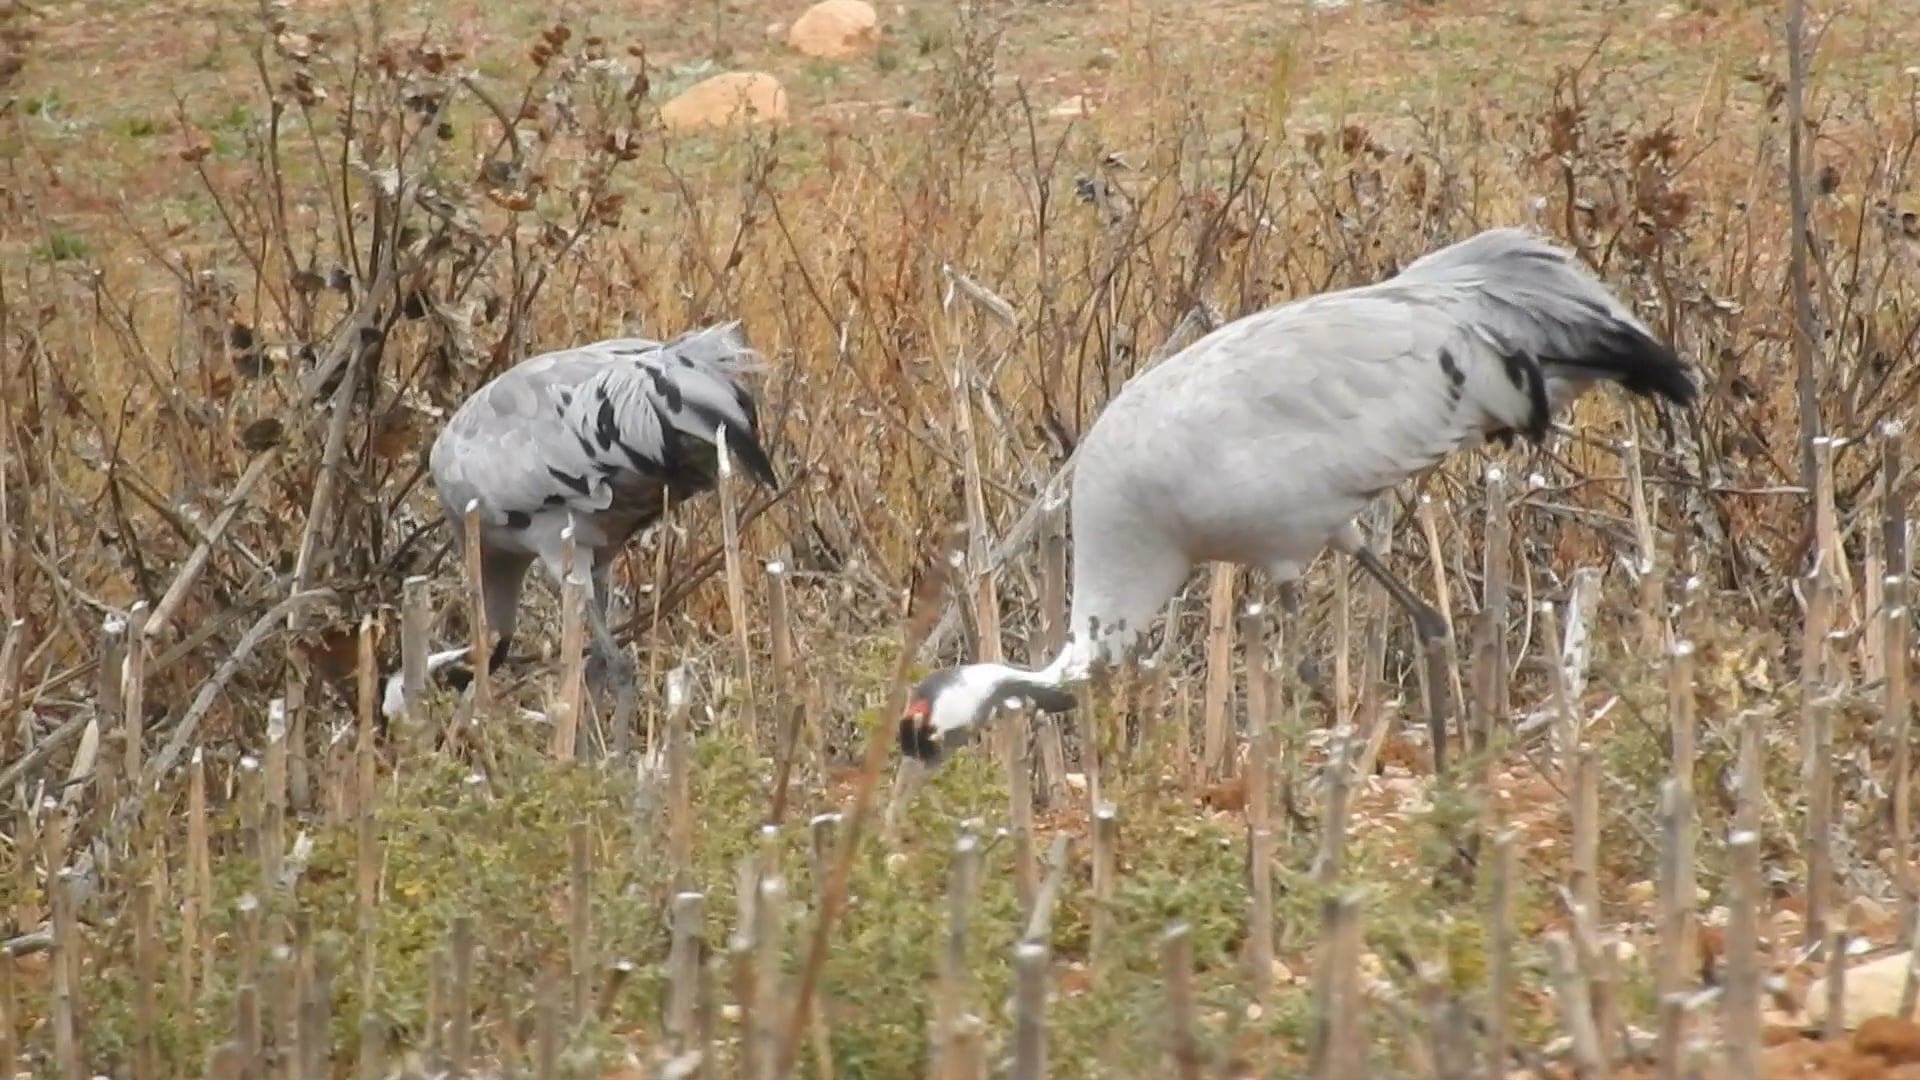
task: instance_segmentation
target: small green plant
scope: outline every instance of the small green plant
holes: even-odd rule
[[[56,225],[50,228],[45,239],[33,249],[37,258],[50,262],[65,262],[87,258],[89,248],[85,238],[63,227]]]

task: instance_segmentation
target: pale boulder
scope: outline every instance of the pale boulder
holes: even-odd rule
[[[788,29],[788,44],[799,52],[817,58],[839,60],[855,58],[871,50],[878,39],[878,19],[874,8],[864,0],[822,0],[806,10]]]
[[[1906,951],[1896,951],[1864,963],[1847,967],[1844,988],[1844,1025],[1849,1028],[1857,1027],[1862,1021],[1875,1016],[1897,1016],[1910,957]],[[1808,1021],[1817,1024],[1823,1021],[1826,1013],[1827,981],[1823,978],[1812,981],[1805,993],[1804,1008]]]
[[[741,123],[762,122],[780,123],[786,120],[789,106],[787,93],[777,78],[764,72],[728,72],[712,76],[690,87],[661,108],[663,126],[674,132],[730,127]]]

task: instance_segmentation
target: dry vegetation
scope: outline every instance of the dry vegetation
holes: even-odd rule
[[[6,149],[0,323],[0,1071],[60,1076],[476,1074],[807,1077],[1399,1075],[1920,1075],[1907,1028],[1851,1010],[1825,1041],[1799,1035],[1806,990],[1836,943],[1912,943],[1907,497],[1920,377],[1920,204],[1911,193],[1920,12],[1910,0],[1808,14],[1806,356],[1795,349],[1785,29],[1778,4],[1696,3],[1058,4],[888,5],[875,51],[842,64],[804,60],[765,32],[796,5],[198,5],[7,2],[0,10],[0,145]],[[1549,446],[1460,461],[1385,500],[1372,527],[1402,573],[1445,601],[1458,647],[1444,696],[1473,742],[1450,785],[1431,778],[1422,663],[1404,619],[1336,557],[1322,558],[1300,615],[1278,615],[1265,581],[1199,573],[1152,662],[1104,683],[1066,731],[1016,718],[923,783],[885,780],[905,677],[968,656],[1038,657],[1059,634],[1062,515],[1033,508],[1093,415],[1128,376],[1206,326],[1294,295],[1377,278],[1448,238],[1527,221],[1573,245],[1704,370],[1704,407],[1666,434],[1597,394]],[[459,567],[420,474],[435,426],[466,392],[529,351],[638,328],[654,336],[737,315],[770,361],[761,410],[783,488],[731,483],[637,546],[619,573],[648,692],[638,732],[558,724],[541,715],[560,665],[533,662],[496,680],[492,707],[440,697],[392,728],[372,721],[368,663],[465,640]],[[668,136],[656,110],[708,63],[767,67],[789,85],[791,124]],[[557,599],[535,586],[521,648],[559,642]]]

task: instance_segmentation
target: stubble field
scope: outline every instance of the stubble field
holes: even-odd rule
[[[1920,1033],[1863,970],[1844,982],[1845,1017],[1820,1039],[1830,948],[1890,957],[1913,942],[1908,498],[1920,346],[1920,201],[1912,191],[1920,11],[1907,0],[1808,11],[1803,136],[1811,349],[1796,355],[1785,7],[1738,3],[880,4],[877,36],[846,59],[809,58],[785,39],[804,4],[71,3],[0,6],[0,632],[0,1074],[138,1076],[1218,1076],[1920,1076]],[[896,766],[903,679],[982,654],[1039,663],[1060,637],[1064,513],[1035,508],[1078,437],[1128,376],[1219,322],[1301,294],[1379,279],[1432,247],[1496,224],[1531,224],[1576,250],[1702,371],[1703,405],[1672,432],[1596,392],[1547,445],[1467,455],[1381,499],[1369,535],[1453,623],[1448,710],[1470,739],[1448,784],[1432,777],[1422,660],[1409,622],[1343,558],[1322,556],[1293,615],[1259,576],[1197,573],[1143,665],[1101,683],[1072,719],[1015,718],[927,778]],[[409,577],[435,650],[466,641],[460,567],[422,473],[435,428],[467,392],[530,352],[636,331],[655,337],[735,317],[768,360],[759,407],[779,486],[732,480],[632,547],[615,606],[644,678],[634,731],[549,719],[560,662],[535,659],[496,679],[491,707],[443,694],[407,722],[376,724],[361,661],[399,666]],[[752,68],[784,84],[784,122],[669,132],[660,106],[706,75]],[[530,584],[519,651],[559,651],[559,597]]]

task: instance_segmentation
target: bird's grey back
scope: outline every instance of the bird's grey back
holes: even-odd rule
[[[1306,552],[1379,492],[1426,468],[1479,432],[1544,434],[1551,410],[1595,378],[1619,381],[1630,391],[1689,402],[1696,391],[1677,357],[1570,255],[1521,229],[1492,229],[1414,260],[1392,279],[1287,301],[1226,324],[1129,382],[1103,412],[1083,441],[1074,484],[1074,527],[1078,544],[1083,523],[1099,523],[1095,542],[1116,565],[1139,564],[1157,543],[1213,544],[1216,553]]]
[[[447,516],[458,519],[469,500],[479,498],[488,524],[520,529],[542,512],[600,514],[619,503],[634,521],[619,523],[616,534],[654,517],[662,490],[681,498],[711,486],[714,467],[711,440],[717,427],[728,428],[735,453],[753,475],[771,481],[771,471],[758,440],[757,409],[741,376],[759,369],[758,357],[740,333],[737,321],[692,330],[664,343],[644,338],[609,339],[532,356],[504,372],[465,401],[435,440],[431,461],[436,488]]]

